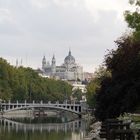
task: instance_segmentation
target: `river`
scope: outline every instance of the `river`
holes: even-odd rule
[[[42,118],[44,119],[38,118],[29,118],[7,119],[3,118],[1,119],[0,120],[0,140],[81,140],[86,136],[89,129],[89,125],[88,124],[85,120],[81,119],[77,119],[73,121],[69,121],[67,122],[66,120],[59,118]]]

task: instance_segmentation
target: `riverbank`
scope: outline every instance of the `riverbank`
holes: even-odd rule
[[[101,122],[95,122],[91,125],[90,126],[91,130],[92,129],[84,139],[85,140],[93,140],[93,139],[97,140],[101,140],[100,136],[99,138],[99,134],[101,127]]]
[[[35,115],[33,110],[16,110],[18,111],[13,111],[2,114],[1,112],[0,117],[0,118],[4,117],[5,118],[19,118],[30,117],[34,117],[34,115]],[[50,111],[46,111],[43,113],[47,114],[45,115],[49,117],[50,116],[55,116],[59,113],[58,112],[52,111],[48,110]]]
[[[17,118],[18,118],[22,117],[20,118],[25,117],[31,117],[33,115],[32,110],[19,110],[17,111],[13,111],[5,113],[2,115],[4,118],[14,118],[12,117]]]
[[[90,126],[91,131],[89,132],[87,136],[85,136],[83,140],[91,140],[95,139],[98,140],[102,140],[99,138],[99,134],[101,126],[101,122],[97,122],[95,121],[95,117],[90,114],[87,114],[82,116],[83,119],[89,121],[90,120],[94,121],[93,122]]]
[[[136,114],[126,113],[124,115],[119,117],[118,120],[119,121],[123,121],[123,124],[122,122],[121,127],[124,127],[125,129],[122,128],[121,130],[124,132],[122,132],[123,134],[126,130],[126,134],[127,133],[130,131],[134,137],[136,137],[140,134],[134,133],[137,132],[140,130],[140,114]],[[99,135],[102,123],[100,122],[95,122],[91,125],[90,126],[91,130],[92,129],[84,139],[85,140],[105,140],[105,138],[100,138],[100,136]],[[126,127],[129,127],[127,128],[128,130],[127,132]],[[118,123],[114,124],[117,125],[117,124]],[[119,123],[118,126],[120,125]],[[117,133],[117,128],[116,131]]]

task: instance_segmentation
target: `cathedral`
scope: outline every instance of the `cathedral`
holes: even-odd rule
[[[70,49],[68,54],[69,55],[65,57],[64,62],[62,65],[58,66],[56,66],[56,60],[54,54],[52,58],[51,65],[48,61],[47,63],[45,56],[43,57],[42,64],[42,68],[43,74],[49,77],[54,77],[62,80],[75,81],[82,81],[83,79],[83,67],[82,67],[77,64],[76,63],[75,59],[72,55]]]

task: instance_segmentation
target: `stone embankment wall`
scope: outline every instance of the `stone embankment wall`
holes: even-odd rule
[[[29,117],[33,116],[33,111],[31,110],[17,110],[19,111],[14,111],[5,113],[4,112],[3,117],[8,118],[14,118],[25,117]]]
[[[34,117],[34,114],[33,110],[16,110],[18,111],[13,111],[2,114],[4,115],[0,114],[0,117],[11,118],[16,118],[29,117]],[[45,111],[45,115],[46,113],[49,118],[49,116],[53,116],[57,115],[57,112],[53,111]]]

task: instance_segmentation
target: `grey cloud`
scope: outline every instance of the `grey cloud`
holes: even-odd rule
[[[0,0],[0,8],[6,8],[10,11],[14,18],[15,22],[11,23],[7,21],[1,24],[0,25],[0,44],[1,54],[8,55],[18,57],[25,57],[27,53],[33,65],[39,66],[41,62],[41,58],[44,53],[46,54],[47,60],[50,60],[53,53],[55,53],[57,58],[57,63],[59,64],[63,63],[63,58],[67,55],[69,47],[71,48],[73,54],[78,62],[84,65],[88,64],[91,65],[99,65],[102,61],[106,50],[114,47],[114,40],[120,36],[126,26],[123,22],[117,19],[117,11],[98,11],[99,18],[98,21],[94,22],[94,18],[88,10],[82,5],[78,7],[71,5],[67,5],[66,7],[60,6],[52,1],[48,0],[49,3],[46,8],[38,8],[33,5],[30,0],[11,0],[7,0],[7,2],[2,3]],[[40,60],[36,60],[40,58]]]

